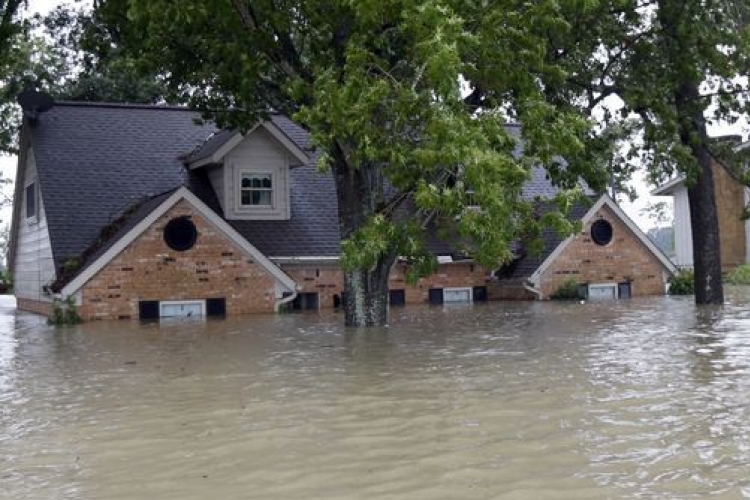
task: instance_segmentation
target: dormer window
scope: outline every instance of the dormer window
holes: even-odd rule
[[[271,207],[273,204],[273,176],[270,174],[248,173],[242,173],[241,177],[240,198],[241,205],[250,207],[261,206]]]

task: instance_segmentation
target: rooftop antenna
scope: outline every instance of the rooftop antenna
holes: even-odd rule
[[[18,95],[17,101],[22,108],[24,116],[28,118],[31,123],[35,123],[37,121],[40,114],[46,112],[54,106],[54,100],[50,95],[32,88],[27,88]]]

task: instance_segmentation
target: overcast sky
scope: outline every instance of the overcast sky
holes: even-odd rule
[[[643,229],[647,229],[652,225],[646,216],[641,215],[640,211],[651,202],[663,201],[672,202],[670,197],[651,197],[649,193],[653,187],[644,182],[644,175],[639,173],[635,177],[632,183],[638,194],[638,199],[632,202],[622,199],[618,200],[626,213]],[[33,13],[46,13],[58,5],[65,4],[90,5],[92,0],[75,0],[71,1],[49,0],[30,0],[28,9]],[[14,177],[16,168],[16,157],[0,156],[0,171],[3,177]],[[714,127],[709,131],[713,135],[723,135],[731,133],[742,134],[745,139],[749,136],[747,127],[735,126],[737,127]],[[10,209],[6,207],[0,211],[0,219],[4,223],[10,219]]]

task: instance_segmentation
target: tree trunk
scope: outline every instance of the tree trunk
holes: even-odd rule
[[[391,265],[385,263],[369,270],[358,269],[345,272],[344,279],[345,298],[344,302],[345,322],[346,326],[362,327],[367,326],[382,326],[386,324],[387,320],[388,292],[388,277]]]
[[[698,166],[698,173],[695,184],[687,186],[691,220],[695,285],[695,300],[697,304],[722,304],[724,300],[722,278],[720,240],[712,167],[713,161],[708,148],[708,138],[703,110],[699,103],[699,86],[693,82],[687,82],[680,87],[676,96],[678,114],[683,118],[680,125],[680,137],[683,144],[690,147]]]
[[[343,149],[337,144],[332,153],[339,211],[339,225],[342,240],[349,238],[359,229],[363,227],[384,202],[384,179],[381,166],[364,163],[356,168],[349,165]],[[392,251],[381,256],[373,267],[348,270],[344,271],[344,298],[343,303],[346,326],[360,327],[383,326],[387,321],[388,291],[388,275],[397,255]]]

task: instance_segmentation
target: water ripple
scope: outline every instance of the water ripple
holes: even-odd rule
[[[123,499],[277,498],[292,499],[449,499],[750,498],[750,329],[749,294],[734,289],[726,307],[699,309],[684,299],[632,300],[613,304],[503,303],[452,308],[407,308],[394,310],[389,327],[366,332],[343,330],[340,315],[261,316],[216,322],[141,326],[129,323],[86,324],[75,328],[53,329],[33,317],[0,308],[0,397],[0,498]]]

